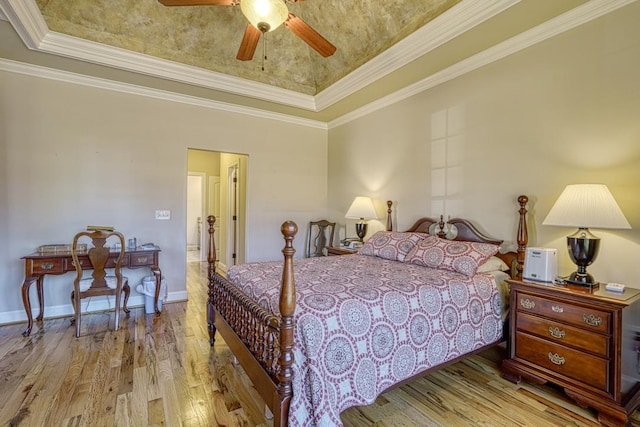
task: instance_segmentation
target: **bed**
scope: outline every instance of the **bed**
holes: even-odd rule
[[[232,267],[224,277],[215,271],[214,218],[209,216],[208,291],[208,327],[211,346],[218,331],[273,414],[275,426],[342,425],[339,414],[349,407],[370,404],[384,391],[503,341],[507,310],[505,277],[521,277],[527,240],[526,213],[527,196],[520,196],[516,252],[497,253],[501,241],[487,237],[466,220],[422,218],[405,232],[393,232],[389,218],[386,231],[375,233],[357,254],[294,260],[293,240],[297,231],[295,223],[286,221],[281,230],[284,238],[283,261],[250,263]]]

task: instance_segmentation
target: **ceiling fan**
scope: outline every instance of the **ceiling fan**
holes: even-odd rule
[[[247,26],[236,59],[244,61],[251,60],[261,36],[266,33],[274,30],[283,24],[311,47],[324,57],[329,57],[336,51],[336,47],[301,19],[289,11],[285,2],[295,3],[303,0],[157,0],[165,6],[187,6],[214,5],[234,6],[239,4],[243,13],[249,22]]]

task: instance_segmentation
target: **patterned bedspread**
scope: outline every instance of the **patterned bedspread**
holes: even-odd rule
[[[294,264],[296,294],[293,399],[290,406],[289,423],[293,426],[341,426],[340,413],[350,407],[372,403],[379,394],[394,384],[427,369],[499,340],[502,335],[502,300],[493,277],[488,274],[478,274],[470,278],[460,274],[363,255],[348,255],[296,260]],[[261,262],[235,266],[229,270],[228,277],[264,307],[278,314],[279,292],[283,262]]]

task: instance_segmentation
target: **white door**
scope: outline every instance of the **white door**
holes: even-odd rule
[[[202,261],[202,254],[205,252],[201,250],[203,237],[204,207],[204,182],[205,176],[203,173],[189,172],[188,176],[187,201],[186,241],[187,247],[187,261]]]

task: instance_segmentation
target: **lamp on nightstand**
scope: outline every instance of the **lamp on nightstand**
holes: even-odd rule
[[[374,208],[372,200],[368,197],[358,196],[353,201],[344,218],[360,219],[356,224],[356,233],[361,242],[362,242],[366,234],[367,228],[366,219],[373,219],[378,218]]]
[[[567,244],[570,257],[577,266],[577,271],[571,273],[567,282],[574,284],[589,286],[596,284],[591,274],[587,273],[586,269],[597,257],[600,245],[600,239],[589,231],[589,228],[620,229],[631,229],[630,225],[606,185],[598,184],[576,184],[567,186],[553,206],[542,224],[555,226],[578,227],[577,231],[567,237]]]

